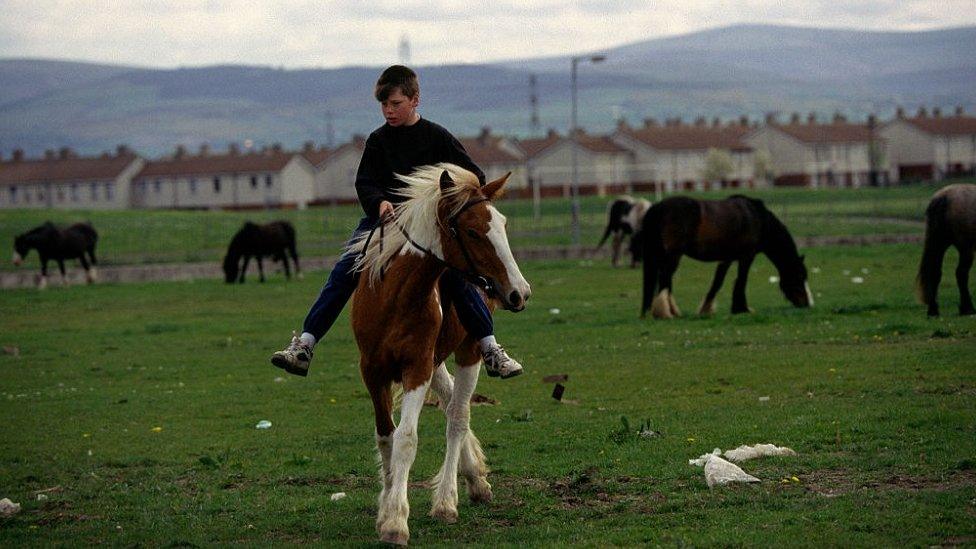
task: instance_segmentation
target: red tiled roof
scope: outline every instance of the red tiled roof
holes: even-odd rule
[[[236,155],[228,154],[222,155],[190,156],[149,161],[135,178],[154,177],[168,177],[198,175],[227,174],[259,172],[277,172],[283,169],[295,155],[294,153],[275,152],[277,153],[251,153]]]
[[[114,179],[139,157],[132,154],[125,154],[120,156],[12,161],[0,162],[0,182],[9,183],[22,183],[37,182],[101,180]]]
[[[531,158],[536,156],[546,149],[562,140],[561,136],[554,134],[552,134],[544,138],[519,140],[517,143],[520,148],[525,151],[527,158]]]
[[[961,135],[976,134],[976,117],[961,115],[949,117],[927,117],[923,118],[917,117],[903,119],[907,122],[930,134],[943,135]]]
[[[832,143],[855,142],[867,142],[871,140],[871,132],[866,124],[855,124],[844,122],[836,122],[828,124],[770,124],[769,126],[778,130],[800,141],[808,143]]]
[[[314,166],[318,166],[329,158],[334,151],[324,148],[309,150],[302,150],[299,154]]]
[[[486,139],[480,138],[460,138],[459,140],[464,148],[472,159],[477,165],[486,165],[496,163],[505,163],[509,164],[518,162],[518,158],[498,147],[499,139],[490,137]]]
[[[741,139],[752,129],[744,126],[736,125],[718,127],[706,126],[683,126],[654,126],[620,130],[625,134],[629,135],[654,149],[665,150],[706,150],[711,148],[737,150],[748,150],[752,149]]]
[[[620,153],[627,152],[627,149],[623,148],[612,141],[609,136],[598,136],[582,133],[577,136],[576,140],[582,147],[594,152],[603,153]]]

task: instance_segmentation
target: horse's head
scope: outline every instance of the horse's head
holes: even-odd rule
[[[225,282],[232,283],[236,281],[238,275],[239,259],[235,254],[228,253],[224,258],[223,263],[223,269],[225,276]]]
[[[815,303],[807,281],[808,274],[804,262],[804,256],[800,255],[795,261],[791,261],[788,265],[783,266],[779,269],[780,275],[779,285],[786,298],[796,307],[810,307]]]
[[[491,203],[492,198],[500,195],[510,173],[480,188],[458,192],[448,172],[444,171],[440,177],[442,199],[438,208],[438,217],[441,230],[441,248],[447,263],[467,272],[470,277],[478,277],[484,279],[491,291],[507,310],[522,311],[531,293],[530,286],[523,276],[512,254],[506,232],[506,219]]]
[[[24,259],[32,247],[29,242],[28,233],[15,236],[14,243],[14,252],[12,261],[15,266],[20,266],[23,262]]]

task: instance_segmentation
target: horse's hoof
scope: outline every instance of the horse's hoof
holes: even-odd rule
[[[447,524],[455,524],[458,520],[458,514],[457,510],[451,508],[446,505],[437,505],[430,512],[430,516]]]
[[[471,491],[469,494],[469,499],[472,503],[477,504],[486,504],[491,502],[493,498],[493,494],[491,490],[487,489],[482,491]]]
[[[408,546],[409,534],[404,531],[389,531],[381,533],[381,542],[393,545],[402,546]]]

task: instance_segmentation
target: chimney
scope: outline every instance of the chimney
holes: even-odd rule
[[[694,123],[695,127],[704,127],[707,125],[707,121],[706,117],[702,116],[700,116],[695,119]]]
[[[809,112],[807,116],[807,121],[808,125],[816,125],[817,123],[817,117],[815,112]]]
[[[120,157],[123,156],[127,156],[131,154],[131,152],[127,145],[123,144],[119,144],[121,145],[117,145],[116,152],[116,156]]]
[[[767,125],[772,124],[776,124],[777,122],[776,118],[776,114],[772,112],[765,114],[765,122]]]
[[[109,152],[105,151],[101,153],[100,158],[100,159],[104,160],[108,160],[111,159],[111,155]]]
[[[553,128],[549,128],[547,132],[547,138],[550,139],[554,138],[558,138],[559,136],[558,132],[554,129]]]
[[[477,138],[478,143],[483,146],[488,146],[491,136],[491,129],[487,126],[483,126]]]
[[[313,141],[305,141],[303,145],[303,149],[302,149],[304,153],[310,153],[314,151],[315,149],[315,145]]]
[[[797,112],[792,112],[790,120],[790,124],[795,125],[801,124],[800,123],[801,119],[801,115]]]
[[[186,156],[187,150],[184,145],[181,144],[176,146],[175,151],[173,155],[174,159],[182,159]]]
[[[62,147],[59,151],[59,159],[64,160],[77,157],[77,154],[69,147]]]
[[[917,118],[927,118],[928,114],[926,109],[924,106],[919,108],[917,112]]]
[[[658,126],[658,122],[655,118],[651,117],[647,117],[649,118],[644,118],[643,123],[645,128],[650,128]]]
[[[52,161],[56,159],[56,154],[54,150],[52,149],[46,149],[44,152],[44,159],[48,161]]]
[[[873,128],[877,126],[877,116],[873,113],[868,115],[867,120],[867,124],[869,128]]]
[[[712,127],[715,128],[720,128],[722,125],[721,119],[718,117],[713,117],[712,122]]]
[[[835,124],[843,123],[847,121],[846,117],[839,111],[836,111],[833,116],[832,121]]]
[[[896,109],[896,118],[900,119],[904,119],[905,117],[905,111],[904,107],[900,106],[899,105]]]
[[[23,150],[18,148],[13,151],[12,161],[15,162],[19,162],[23,161],[24,157],[24,152]]]
[[[585,129],[581,127],[576,127],[573,135],[576,137],[582,137],[586,135]]]
[[[678,116],[674,118],[674,124],[676,127],[680,127],[684,125],[682,118],[683,117]]]
[[[932,108],[932,114],[933,118],[941,118],[941,108],[937,106]]]
[[[740,126],[744,127],[748,127],[749,125],[749,119],[748,115],[741,115],[739,118],[739,122]]]
[[[963,105],[959,105],[955,107],[955,116],[958,117],[963,117],[965,113]]]
[[[205,157],[209,156],[210,152],[210,148],[208,143],[202,143],[199,148],[199,156],[201,157]]]
[[[282,152],[283,148],[281,143],[275,142],[277,143],[272,144],[271,149],[272,154],[279,154]]]
[[[617,120],[616,127],[618,131],[627,131],[631,129],[626,119],[622,117]]]
[[[240,152],[239,145],[235,142],[230,142],[228,145],[228,156],[238,156]]]

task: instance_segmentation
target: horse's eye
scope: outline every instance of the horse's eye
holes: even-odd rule
[[[479,235],[474,229],[468,228],[467,233],[471,238],[475,238],[475,239],[479,238]]]

